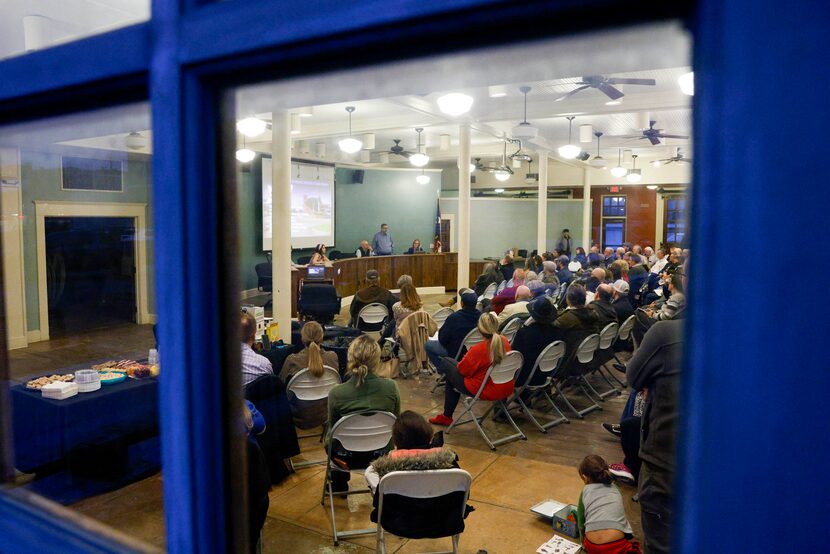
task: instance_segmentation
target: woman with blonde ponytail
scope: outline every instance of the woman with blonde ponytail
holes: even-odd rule
[[[321,345],[324,339],[324,332],[322,326],[314,321],[307,321],[301,329],[301,340],[305,347],[301,352],[289,355],[286,359],[280,372],[280,377],[286,385],[294,375],[303,369],[308,368],[312,376],[320,378],[324,373],[324,365],[338,370],[339,363],[336,352],[322,350]]]
[[[329,433],[326,438],[327,448],[331,440],[330,433],[333,427],[342,417],[354,413],[373,411],[386,411],[398,416],[400,412],[400,396],[397,385],[393,380],[376,376],[376,372],[381,363],[381,352],[377,341],[366,335],[361,335],[351,342],[348,352],[348,381],[336,386],[330,391],[328,399],[328,427]],[[392,447],[391,443],[379,451],[367,453],[353,453],[345,450],[336,440],[332,447],[335,457],[347,463],[350,468],[366,468],[371,461],[384,453]],[[347,490],[349,474],[344,472],[332,472],[332,487],[335,492]]]
[[[432,424],[448,426],[453,422],[452,416],[462,394],[475,397],[490,367],[501,362],[510,348],[508,340],[498,333],[498,320],[494,313],[483,313],[478,322],[477,327],[484,340],[469,349],[460,362],[456,362],[451,358],[443,358],[439,370],[446,378],[444,404],[444,411],[429,420]],[[485,400],[504,397],[512,392],[514,385],[513,381],[497,385],[489,379],[480,397]]]

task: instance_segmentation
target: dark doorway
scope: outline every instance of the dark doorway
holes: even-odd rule
[[[134,218],[100,217],[46,217],[45,222],[45,236],[50,337],[56,337],[76,334],[85,330],[123,323],[136,323],[135,238]]]

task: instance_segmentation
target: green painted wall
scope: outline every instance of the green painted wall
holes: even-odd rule
[[[148,203],[147,213],[148,301],[150,313],[155,313],[155,305],[152,215],[150,209],[151,170],[149,162],[139,161],[131,161],[127,163],[127,169],[124,179],[124,190],[120,192],[96,191],[66,191],[62,189],[60,162],[60,155],[56,154],[22,150],[21,157],[22,200],[24,219],[23,229],[24,243],[24,268],[26,299],[27,325],[28,330],[40,329],[37,270],[35,201],[59,201],[121,203]]]
[[[239,172],[237,180],[238,184],[239,234],[239,249],[238,253],[240,277],[240,286],[243,291],[257,288],[257,279],[254,267],[257,263],[262,263],[267,261],[261,247],[262,243],[262,198],[261,157],[258,157],[255,162],[251,163],[249,171]]]
[[[344,253],[356,250],[363,239],[370,241],[383,222],[388,223],[395,243],[395,253],[402,253],[411,246],[412,241],[418,237],[426,251],[434,236],[437,197],[441,184],[440,172],[428,172],[432,178],[430,183],[422,186],[414,181],[418,171],[365,170],[362,184],[353,184],[352,169],[337,168],[335,174],[336,184],[335,199],[335,234],[336,248]]]

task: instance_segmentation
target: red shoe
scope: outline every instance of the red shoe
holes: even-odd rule
[[[448,417],[443,414],[439,414],[429,419],[429,422],[435,425],[444,426],[449,426],[453,423],[453,419]]]

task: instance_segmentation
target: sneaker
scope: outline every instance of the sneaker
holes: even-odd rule
[[[439,414],[429,419],[429,422],[432,424],[442,426],[448,426],[453,423],[453,419],[448,417],[443,414]]]
[[[621,437],[621,428],[619,424],[606,423],[602,423],[602,428],[612,435],[616,437]]]
[[[617,363],[613,363],[615,364],[612,364],[613,368],[620,372],[624,374],[626,373],[626,366],[622,364]]]
[[[613,475],[619,480],[629,483],[634,484],[634,477],[629,468],[625,464],[621,463],[617,463],[609,465],[609,472]]]

